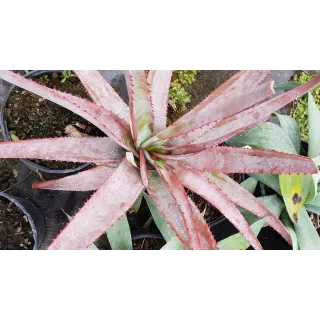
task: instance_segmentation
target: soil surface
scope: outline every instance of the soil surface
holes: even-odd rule
[[[159,250],[166,244],[166,240],[147,238],[143,238],[145,239],[141,239],[135,240],[133,242],[133,250]]]
[[[28,222],[28,218],[21,212],[19,208],[12,203],[6,199],[0,197],[0,250],[32,250],[33,248],[34,242],[32,230]]]
[[[104,133],[81,117],[66,109],[56,104],[42,98],[26,90],[16,87],[12,92],[8,100],[6,107],[6,114],[5,116],[10,134],[14,134],[20,140],[38,138],[50,138],[67,136],[65,133],[65,127],[71,124],[75,126],[81,133],[94,136],[105,136]],[[90,100],[85,88],[77,77],[68,78],[65,82],[61,82],[63,77],[57,73],[54,73],[34,78],[33,80],[43,85]],[[80,164],[75,163],[52,161],[38,160],[34,160],[36,163],[52,169],[68,169],[77,167]]]

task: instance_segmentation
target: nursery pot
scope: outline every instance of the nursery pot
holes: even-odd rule
[[[14,196],[4,193],[0,192],[0,197],[8,200],[20,209],[23,213],[28,218],[28,222],[32,230],[34,242],[33,250],[39,249],[44,237],[44,221],[43,217],[38,208],[33,205],[30,201]]]
[[[33,170],[42,172],[46,173],[61,174],[75,173],[85,168],[91,164],[83,164],[76,168],[70,169],[50,169],[36,163],[27,159],[20,159],[23,163]],[[12,140],[10,136],[9,132],[5,118],[5,109],[9,98],[12,92],[17,86],[12,85],[8,90],[4,97],[3,102],[0,108],[0,125],[2,132],[4,140],[8,141]],[[61,73],[61,70],[34,70],[24,75],[25,78],[31,78],[44,75],[49,74],[54,72]]]

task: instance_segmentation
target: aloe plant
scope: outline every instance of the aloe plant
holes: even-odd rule
[[[47,249],[86,249],[103,233],[116,223],[134,203],[143,191],[147,190],[148,194],[156,207],[186,249],[218,249],[218,245],[196,206],[186,193],[187,188],[203,197],[231,221],[249,243],[256,249],[262,248],[254,233],[236,205],[241,206],[267,222],[290,244],[290,235],[279,219],[248,191],[230,178],[227,174],[236,172],[274,174],[313,174],[318,172],[314,160],[296,155],[270,151],[223,147],[218,145],[229,138],[268,119],[271,114],[293,100],[309,91],[320,82],[320,76],[297,88],[273,98],[273,81],[259,85],[270,72],[266,71],[241,71],[223,84],[196,107],[170,126],[166,128],[166,114],[171,71],[151,71],[147,74],[143,71],[126,71],[126,79],[130,99],[129,108],[97,71],[75,71],[90,95],[93,102],[45,87],[9,71],[0,71],[0,76],[5,80],[41,96],[74,112],[91,122],[109,137],[60,138],[4,142],[0,143],[0,158],[24,158],[97,163],[95,168],[64,178],[34,184],[35,188],[82,191],[97,190],[90,199]]]

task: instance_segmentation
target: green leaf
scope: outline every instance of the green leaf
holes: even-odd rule
[[[309,91],[308,96],[308,117],[309,135],[308,144],[309,142],[308,149],[308,155],[310,158],[314,158],[320,155],[320,112],[316,105],[313,97]]]
[[[171,240],[166,243],[161,249],[162,250],[185,250],[185,249],[181,242],[176,235]]]
[[[283,129],[290,139],[295,148],[297,154],[300,154],[301,144],[301,135],[299,126],[296,120],[293,118],[289,116],[276,113],[276,115],[279,119],[281,128]]]
[[[294,228],[296,233],[299,245],[300,250],[320,250],[320,239],[318,234],[310,219],[308,214],[304,206],[302,206],[300,211],[300,215],[299,220],[297,224],[294,224]]]
[[[10,134],[11,140],[14,141],[19,141],[19,138],[14,134]]]
[[[100,250],[93,244],[92,244],[86,249],[89,250]]]
[[[289,82],[285,82],[275,85],[274,88],[276,90],[283,90],[287,91],[295,88],[301,85],[301,83],[300,82],[292,81],[287,81]]]
[[[242,147],[248,145],[254,148],[268,150],[272,150],[289,153],[296,154],[296,150],[289,137],[282,128],[275,124],[267,122],[239,134],[229,140],[230,143],[235,146]]]
[[[294,226],[286,210],[282,210],[284,211],[281,214],[281,220],[288,231],[292,240],[293,250],[299,250],[298,240],[294,229]]]
[[[163,217],[156,207],[151,199],[148,195],[144,193],[144,196],[150,211],[153,219],[157,227],[166,241],[167,242],[171,240],[171,239],[175,237],[175,233],[174,232]]]
[[[225,250],[246,250],[250,245],[246,239],[245,239],[241,233],[236,234],[231,236],[218,242],[219,248]],[[284,208],[284,204],[281,198],[276,195],[272,195],[270,196],[266,196],[257,198],[276,216],[279,217],[281,212]],[[261,230],[267,223],[265,219],[261,219],[254,222],[250,225],[253,232],[258,235]]]
[[[310,193],[314,187],[312,175],[302,175],[294,174],[290,175],[286,174],[281,174],[279,177],[281,191],[288,213],[290,217],[293,222],[297,222],[299,218],[300,209],[305,202],[308,198]]]
[[[309,201],[308,205],[316,206],[320,207],[320,195],[316,195],[314,199],[310,202]]]
[[[310,212],[314,213],[318,215],[320,215],[320,207],[315,205],[307,204],[305,204],[305,209]]]
[[[281,195],[280,185],[279,181],[279,177],[278,175],[260,174],[248,174],[252,177],[256,179],[269,187]]]
[[[247,190],[252,194],[253,194],[256,188],[258,181],[258,180],[252,177],[250,177],[248,178],[241,183],[240,183],[242,187],[243,187]]]
[[[111,227],[106,231],[107,236],[112,250],[132,250],[132,243],[130,227],[127,219],[126,215],[124,215]]]
[[[141,193],[133,205],[132,208],[136,214],[139,211],[141,204],[143,196],[143,194]]]

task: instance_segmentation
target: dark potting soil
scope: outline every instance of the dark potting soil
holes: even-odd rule
[[[12,203],[6,199],[0,198],[0,250],[32,250],[33,248],[34,242],[32,230],[28,222],[28,218],[21,212],[19,208]]]
[[[74,113],[56,104],[42,98],[30,92],[17,87],[12,92],[8,100],[6,107],[6,114],[5,116],[10,134],[17,136],[20,140],[38,138],[47,138],[62,137],[66,136],[65,131],[66,126],[72,124],[82,133],[94,136],[105,136],[105,134],[93,125]],[[77,77],[68,78],[65,82],[61,82],[62,78],[57,72],[44,76],[33,78],[33,80],[43,85],[90,100],[85,88]],[[33,160],[39,164],[52,169],[70,169],[79,166],[79,163],[40,160]]]
[[[0,191],[2,192],[6,192],[9,188],[12,194],[12,189],[17,182],[17,181],[18,168],[19,160],[13,159],[0,159]],[[0,142],[3,141],[2,136],[0,131]]]
[[[143,239],[133,240],[133,250],[160,250],[166,243],[166,241],[161,239],[145,238]]]

